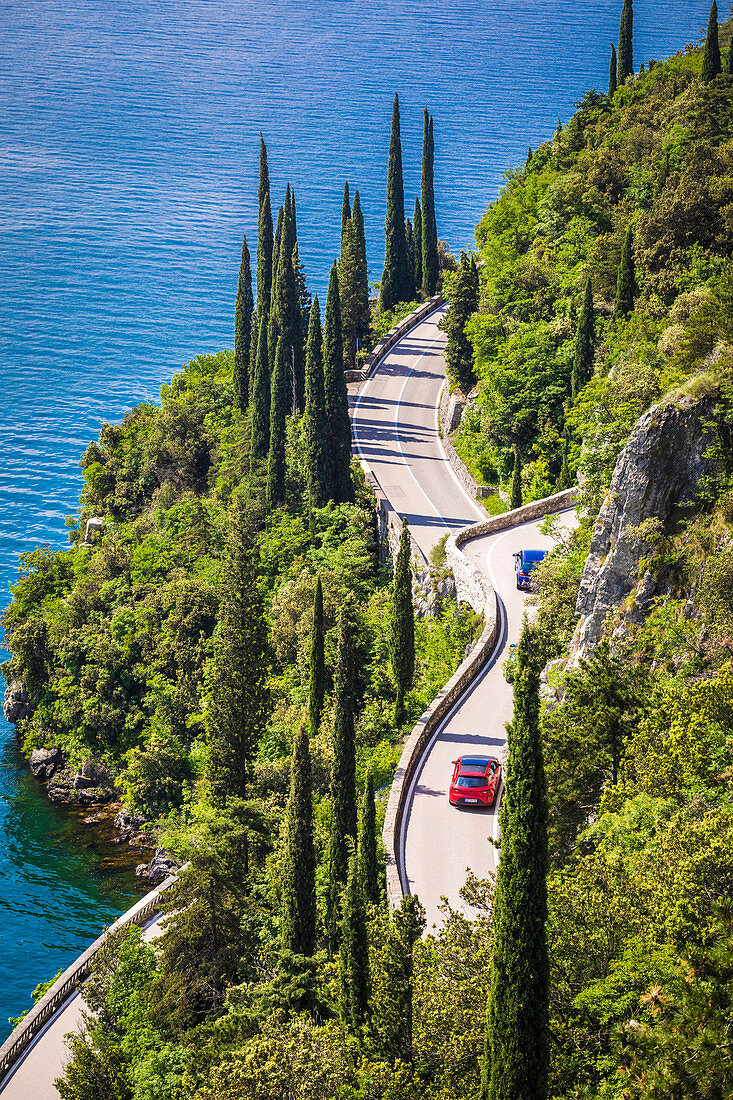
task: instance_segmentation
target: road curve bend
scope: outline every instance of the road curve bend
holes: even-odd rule
[[[539,531],[540,521],[532,521],[464,542],[462,550],[471,563],[489,579],[496,593],[499,618],[498,638],[488,662],[440,724],[423,752],[408,788],[396,839],[396,857],[404,889],[419,897],[426,910],[428,928],[441,925],[443,900],[471,915],[460,894],[469,870],[484,878],[495,869],[496,848],[489,842],[498,836],[497,810],[458,809],[449,805],[447,793],[454,759],[465,752],[505,755],[506,725],[512,715],[512,690],[501,672],[509,645],[518,641],[527,596],[516,588],[512,553],[522,548],[549,549],[554,541]],[[395,345],[369,379],[352,394],[352,421],[357,454],[375,475],[394,512],[409,519],[412,538],[425,556],[446,532],[454,532],[485,518],[485,512],[469,497],[450,466],[438,432],[437,404],[445,375],[445,337],[437,327],[443,312],[442,307],[421,322]],[[561,514],[565,526],[576,526],[574,511]]]

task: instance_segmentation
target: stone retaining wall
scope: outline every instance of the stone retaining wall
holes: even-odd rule
[[[459,701],[486,663],[495,647],[498,629],[498,608],[496,594],[489,580],[470,561],[460,549],[467,541],[567,509],[575,503],[577,490],[573,488],[507,513],[482,520],[461,530],[447,540],[446,548],[447,560],[454,574],[459,597],[469,603],[475,611],[484,615],[485,627],[475,646],[414,727],[407,740],[390,790],[383,831],[383,837],[386,854],[387,895],[390,906],[395,909],[409,892],[402,856],[402,825],[410,794],[411,783],[419,769],[426,749],[452,707]]]
[[[439,409],[440,413],[440,429],[443,446],[449,463],[466,491],[475,499],[480,500],[493,494],[497,489],[491,487],[480,485],[471,474],[465,464],[459,456],[450,438],[451,425],[449,421],[451,413],[450,407],[452,402],[448,382],[446,378],[441,389]]]
[[[442,305],[444,301],[442,294],[438,294],[421,305],[391,329],[373,349],[362,370],[345,370],[345,378],[347,383],[365,381],[373,374],[377,367],[394,345],[416,325]]]
[[[176,880],[176,876],[172,875],[142,898],[116,921],[80,956],[65,970],[17,1026],[0,1048],[0,1093],[3,1088],[6,1076],[38,1033],[56,1012],[89,976],[93,960],[109,936],[131,926],[145,924],[151,916],[159,910],[160,897]]]

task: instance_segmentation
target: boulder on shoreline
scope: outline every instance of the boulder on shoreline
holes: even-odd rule
[[[135,871],[136,877],[147,879],[151,886],[157,886],[178,869],[178,864],[166,853],[164,849],[157,848],[153,858],[149,863],[138,864]]]
[[[34,709],[31,699],[27,694],[22,682],[18,681],[9,684],[5,690],[3,704],[3,712],[6,720],[10,723],[14,724],[31,716]]]
[[[35,778],[49,780],[65,765],[62,750],[57,746],[49,748],[43,747],[32,750],[29,760],[30,770]]]

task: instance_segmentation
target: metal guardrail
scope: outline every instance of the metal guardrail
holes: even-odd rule
[[[178,875],[172,875],[142,898],[119,918],[96,939],[92,945],[65,970],[17,1026],[0,1048],[0,1093],[2,1092],[9,1072],[43,1027],[59,1009],[89,976],[92,962],[109,936],[129,927],[146,923],[149,917],[158,911],[160,896],[175,883]]]

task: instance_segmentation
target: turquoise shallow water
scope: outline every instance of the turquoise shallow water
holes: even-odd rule
[[[255,242],[259,130],[268,140],[274,195],[282,196],[288,179],[296,189],[300,245],[312,288],[321,292],[337,248],[343,179],[361,189],[373,279],[381,270],[387,142],[392,95],[400,91],[408,211],[418,185],[423,105],[435,114],[438,233],[455,249],[470,244],[474,225],[500,185],[502,172],[553,131],[585,89],[606,86],[610,43],[616,39],[621,0],[419,0],[273,0],[265,5],[233,0],[129,0],[0,0],[0,428],[0,606],[16,569],[18,553],[39,544],[64,545],[64,517],[74,510],[80,485],[79,456],[103,420],[115,420],[140,399],[156,398],[161,383],[191,355],[229,346],[242,230]],[[0,921],[0,1021],[27,1006],[29,989],[72,959],[133,896],[129,876],[109,871],[86,831],[47,806],[16,755],[10,727],[0,722]],[[636,0],[635,62],[665,56],[697,38],[707,18],[708,0]]]

